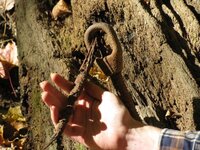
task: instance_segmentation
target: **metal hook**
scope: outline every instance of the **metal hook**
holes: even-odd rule
[[[122,70],[123,65],[122,62],[122,51],[121,46],[118,39],[116,34],[114,30],[111,26],[106,23],[100,22],[101,23],[96,23],[90,26],[86,31],[84,37],[85,44],[88,50],[89,46],[90,47],[92,40],[96,37],[98,32],[101,31],[103,31],[106,35],[106,41],[105,39],[106,44],[110,46],[111,50],[111,53],[106,56],[104,56],[103,60],[102,58],[96,59],[96,61],[99,66],[102,70],[107,76],[112,76],[113,74],[120,73]]]

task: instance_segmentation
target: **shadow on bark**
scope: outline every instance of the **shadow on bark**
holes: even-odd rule
[[[196,125],[196,130],[200,130],[200,118],[199,120],[200,114],[200,98],[193,98],[193,107],[194,111],[193,116],[194,122]]]

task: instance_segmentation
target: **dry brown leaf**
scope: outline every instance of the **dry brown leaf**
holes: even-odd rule
[[[63,0],[59,0],[57,4],[53,7],[52,11],[52,15],[53,19],[57,20],[57,18],[64,14],[72,13],[71,12],[71,6],[68,4]]]
[[[15,147],[18,147],[19,150],[22,150],[27,139],[28,138],[22,138],[16,142],[15,143]]]
[[[18,56],[17,50],[17,46],[16,46],[15,42],[10,42],[12,43],[8,43],[4,49],[1,49],[0,47],[0,78],[9,79],[10,84],[12,89],[15,96],[16,98],[17,96],[17,95],[15,91],[11,80],[10,73],[9,71],[15,66],[18,66],[18,60],[17,56]]]
[[[10,10],[14,7],[15,1],[16,0],[0,0],[0,14],[6,12],[4,11],[9,11]]]
[[[8,43],[4,49],[1,49],[0,47],[0,77],[3,78],[7,79],[9,78],[9,74],[10,68],[11,70],[14,66],[18,66],[18,58],[17,58],[18,56],[17,47],[15,43],[16,42],[10,42],[12,43]]]
[[[6,148],[17,149],[23,149],[24,144],[27,138],[27,125],[25,121],[26,121],[25,117],[23,116],[21,111],[20,106],[10,107],[9,109],[7,113],[8,114],[2,115],[2,119],[5,121],[4,124],[5,125],[0,126],[0,145],[4,146],[2,148]],[[1,146],[0,148],[1,149]]]
[[[18,131],[26,127],[26,123],[24,122],[14,121],[10,123],[14,128]]]

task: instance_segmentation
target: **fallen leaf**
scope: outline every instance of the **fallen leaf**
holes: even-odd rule
[[[6,140],[10,141],[14,139],[16,134],[17,134],[17,130],[8,122],[5,121],[3,127],[3,134],[4,142]]]
[[[90,69],[89,73],[90,75],[98,79],[99,80],[100,80],[105,83],[109,81],[108,80],[109,78],[103,73],[101,69],[98,68],[100,67],[94,66]]]
[[[20,121],[14,121],[10,123],[17,131],[21,131],[20,130],[27,127],[25,122],[23,121],[24,122]]]
[[[22,150],[24,146],[24,144],[27,138],[27,136],[22,137],[20,134],[13,126],[9,125],[9,123],[4,124],[6,125],[0,126],[0,143],[1,141],[0,145],[4,147],[0,147],[0,149],[5,148],[5,150],[9,149],[10,147],[13,150],[15,149]]]
[[[23,138],[19,139],[19,140],[15,142],[15,147],[18,147],[19,150],[23,150],[24,145],[27,139],[28,138]]]
[[[4,49],[1,49],[0,47],[0,77],[3,78],[7,79],[9,78],[9,74],[10,68],[11,70],[14,66],[18,66],[18,58],[17,58],[18,56],[17,47],[15,43],[16,42],[10,42],[12,43],[8,43]]]
[[[2,145],[4,139],[3,138],[3,127],[4,126],[0,125],[0,145]]]
[[[17,96],[17,95],[14,89],[11,79],[9,71],[13,68],[13,67],[18,66],[18,60],[17,55],[18,57],[17,47],[15,43],[16,42],[10,42],[12,43],[8,43],[4,49],[1,49],[0,47],[0,78],[9,79],[10,84],[12,89],[15,96],[16,98]]]
[[[21,108],[20,106],[16,106],[14,107],[10,107],[7,113],[8,114],[3,115],[3,119],[9,122],[13,122],[18,121],[25,122],[26,120],[22,113]]]
[[[3,125],[0,125],[0,145],[4,146],[2,148],[8,149],[7,148],[22,150],[24,146],[24,144],[27,138],[28,127],[26,122],[25,122],[26,120],[21,111],[21,110],[20,106],[16,106],[14,107],[10,107],[8,111],[5,115],[2,115],[3,123]],[[0,148],[1,150],[1,146]]]
[[[6,12],[4,11],[9,11],[10,10],[14,7],[15,3],[15,0],[0,0],[0,14]]]
[[[5,7],[7,11],[11,10],[14,6],[15,4],[15,0],[5,0],[6,2],[6,7]]]
[[[67,3],[63,0],[59,0],[55,6],[53,7],[52,12],[52,16],[54,20],[57,20],[57,18],[64,14],[72,13],[71,12],[71,8],[70,4]]]

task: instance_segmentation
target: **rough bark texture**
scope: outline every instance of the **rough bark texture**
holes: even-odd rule
[[[50,120],[49,112],[45,106],[40,102],[40,91],[38,86],[39,82],[48,79],[50,72],[57,72],[66,77],[73,77],[73,68],[78,66],[78,61],[82,59],[82,53],[85,54],[85,48],[83,40],[83,36],[87,27],[93,23],[102,21],[108,23],[113,26],[120,40],[123,49],[124,67],[123,76],[135,102],[139,113],[144,122],[155,125],[155,126],[173,128],[183,130],[189,130],[200,129],[199,109],[200,103],[200,95],[199,91],[200,79],[200,14],[200,1],[196,0],[97,0],[71,0],[72,14],[54,22],[47,14],[52,9],[47,1],[40,2],[36,0],[28,1],[18,0],[17,5],[17,13],[18,45],[21,64],[20,69],[21,97],[23,104],[27,109],[25,111],[29,117],[30,129],[30,145],[34,149],[41,149],[42,144],[48,141],[53,131],[53,127]],[[54,145],[49,149],[55,149]],[[76,148],[68,145],[71,149]]]

